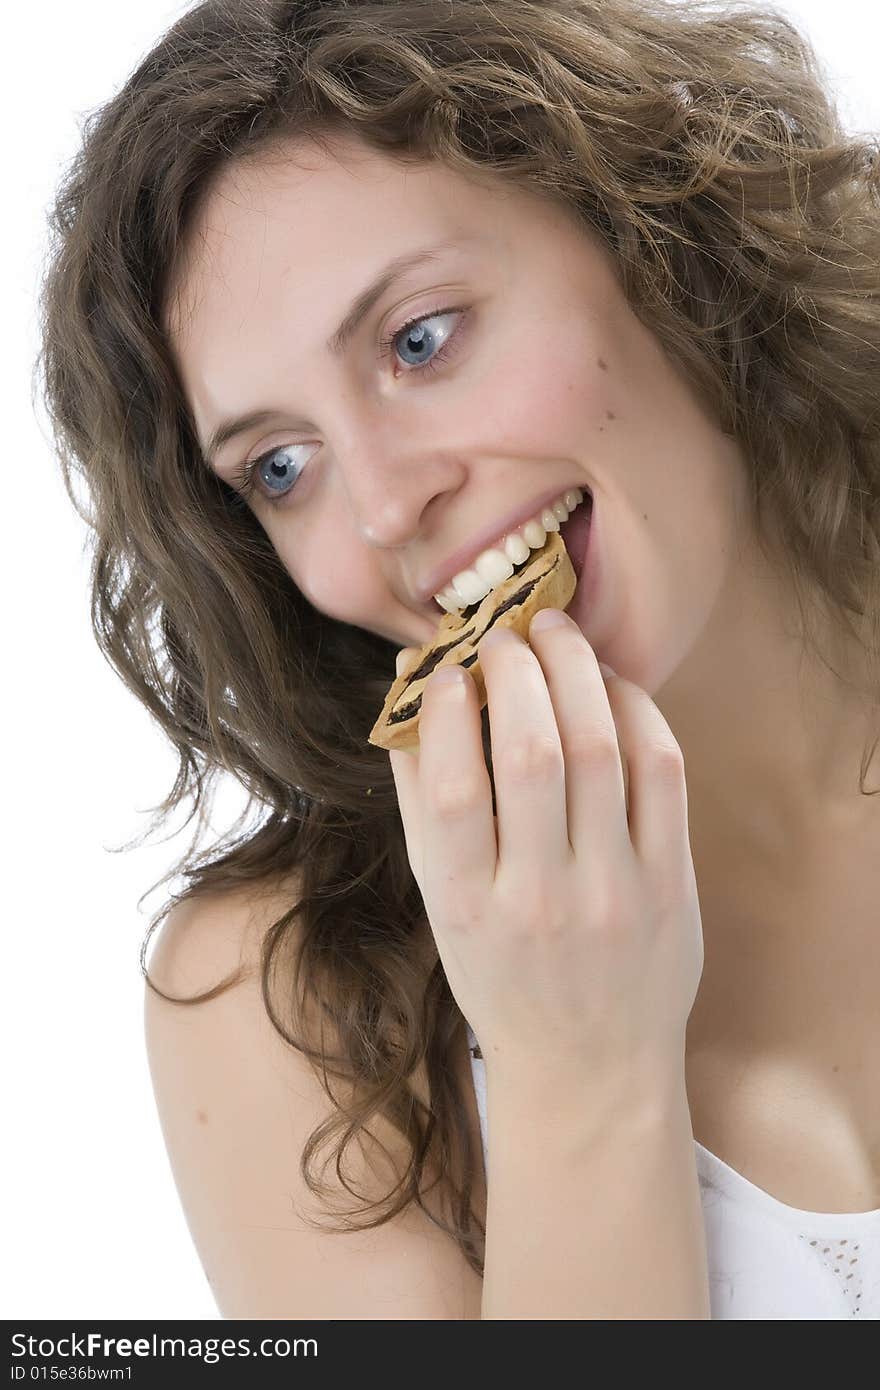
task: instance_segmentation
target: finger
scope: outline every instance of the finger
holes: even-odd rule
[[[607,678],[608,696],[628,770],[629,835],[635,852],[643,863],[660,874],[680,865],[683,855],[690,856],[685,767],[682,751],[664,716],[646,691],[617,674]]]
[[[537,864],[549,872],[568,863],[571,855],[567,827],[563,752],[553,706],[540,662],[524,640],[510,628],[495,628],[492,642],[482,641],[479,646],[480,665],[485,679],[488,704],[492,761],[496,798],[499,873],[508,870],[515,876]]]
[[[476,686],[467,671],[459,666],[448,666],[431,675],[425,685],[419,727],[419,808],[425,893],[455,915],[457,903],[465,913],[468,905],[485,897],[494,880],[498,850],[492,804],[492,790],[483,750],[481,714]]]
[[[564,759],[567,833],[571,847],[580,857],[597,855],[604,860],[610,852],[630,847],[626,809],[626,782],[618,732],[595,654],[575,622],[559,609],[561,623],[543,628],[532,624],[528,640],[543,670],[560,736]]]

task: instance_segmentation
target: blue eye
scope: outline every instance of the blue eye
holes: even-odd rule
[[[403,339],[403,347],[397,350],[413,354],[417,360],[404,375],[411,375],[423,371],[434,371],[451,356],[451,345],[456,342],[461,324],[446,334],[425,329],[422,325],[456,314],[465,317],[467,310],[458,307],[439,310],[414,317],[380,343],[380,354],[383,361],[387,359],[398,341]],[[241,466],[231,479],[232,485],[245,498],[255,489],[272,505],[276,505],[293,491],[305,464],[297,469],[292,457],[297,449],[312,447],[298,443],[280,446]],[[424,360],[433,347],[435,351],[428,361]]]
[[[426,330],[423,326],[432,320],[445,318],[465,311],[458,309],[446,309],[415,317],[380,342],[380,351],[383,361],[389,356],[392,349],[399,339],[404,338],[404,350],[415,354],[417,361],[412,365],[416,371],[425,368],[429,370],[435,369],[435,363],[445,361],[447,345],[453,340],[455,333],[439,334]],[[431,346],[439,337],[440,345],[432,358],[425,364],[424,359]]]
[[[277,492],[284,495],[294,487],[302,468],[297,469],[291,457],[296,449],[306,447],[301,445],[284,445],[265,454],[246,466],[246,474],[242,490],[245,495],[253,484],[255,469],[260,468],[259,483],[270,492],[275,491],[273,483],[278,482]],[[276,500],[270,496],[270,501]]]

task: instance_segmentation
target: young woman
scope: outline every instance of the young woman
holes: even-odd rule
[[[163,813],[190,795],[202,813],[224,768],[249,789],[257,821],[185,863],[187,886],[164,906],[146,994],[146,1035],[159,1112],[187,1221],[225,1317],[500,1319],[876,1318],[880,1313],[880,806],[876,766],[880,557],[880,188],[875,143],[845,134],[804,39],[775,10],[635,0],[410,0],[364,4],[209,0],[187,11],[87,126],[82,151],[59,193],[43,304],[45,392],[70,493],[77,473],[92,504],[95,632],[104,652],[176,746],[181,770]],[[510,557],[562,523],[580,581],[570,605],[480,648],[488,708],[471,680],[428,682],[417,751],[388,753],[367,742],[404,648],[430,641],[443,609],[496,581]],[[590,526],[564,529],[573,505]]]

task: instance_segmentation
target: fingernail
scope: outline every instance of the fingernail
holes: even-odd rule
[[[463,682],[465,674],[461,667],[453,664],[441,667],[431,674],[428,683],[434,686],[452,686]]]
[[[497,624],[483,637],[479,641],[479,650],[490,649],[500,642],[520,640],[517,634],[506,624]]]
[[[599,661],[599,668],[604,677],[616,677],[618,673],[609,666]]]
[[[404,647],[397,653],[396,660],[396,675],[401,675],[403,671],[409,663],[412,654],[416,649],[412,647]]]
[[[564,626],[570,621],[562,611],[557,608],[551,607],[540,610],[533,618],[530,625],[530,630],[540,632],[553,627]]]

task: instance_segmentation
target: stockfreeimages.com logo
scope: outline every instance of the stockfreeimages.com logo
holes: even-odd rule
[[[290,1339],[284,1338],[264,1338],[252,1347],[250,1338],[163,1338],[154,1333],[149,1337],[127,1338],[106,1337],[96,1331],[83,1335],[72,1333],[56,1339],[17,1333],[11,1335],[12,1357],[36,1360],[49,1360],[157,1358],[167,1357],[202,1361],[207,1364],[213,1364],[225,1358],[281,1358],[318,1355],[317,1339],[313,1338]],[[24,1364],[12,1368],[12,1379],[22,1378],[26,1373]]]

